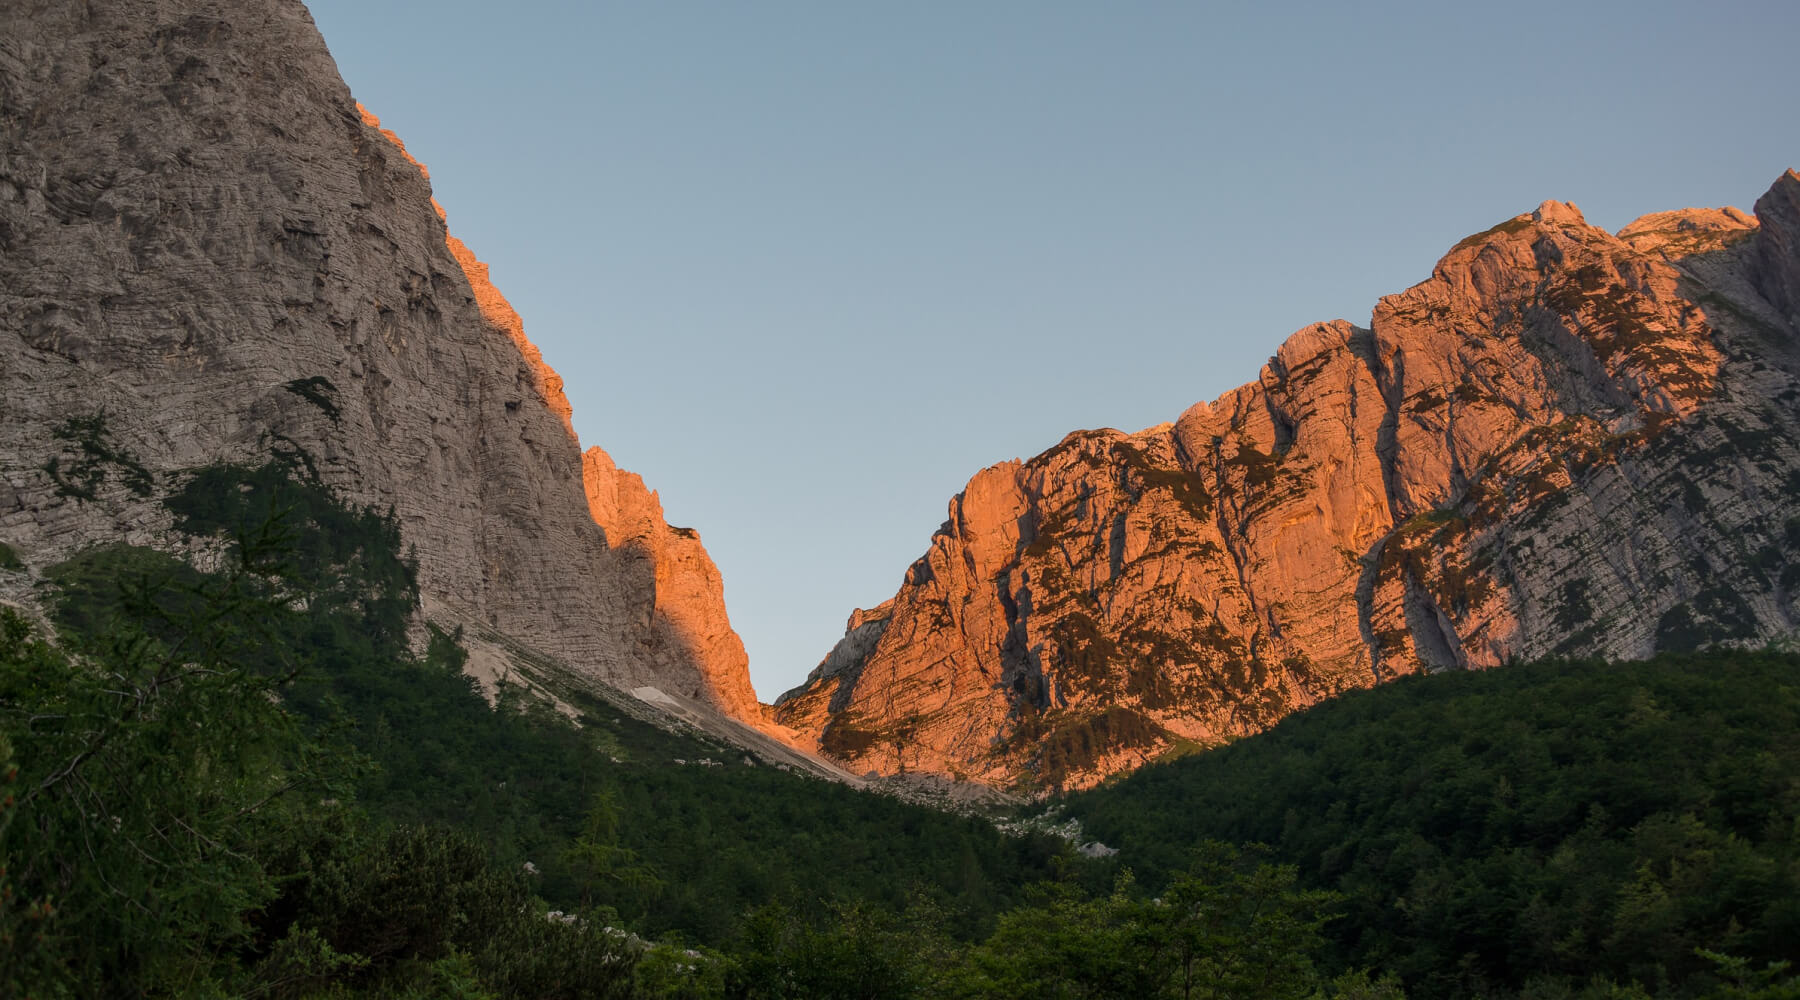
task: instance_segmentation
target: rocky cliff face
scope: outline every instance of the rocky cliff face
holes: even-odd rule
[[[1336,320],[1297,331],[1251,383],[1143,432],[1079,431],[1033,459],[991,466],[972,479],[891,602],[852,617],[846,637],[807,681],[778,702],[776,716],[858,771],[943,773],[1002,784],[1082,786],[1171,750],[1249,734],[1318,699],[1414,671],[1493,667],[1511,659],[1559,654],[1628,657],[1728,640],[1764,641],[1795,632],[1800,563],[1800,177],[1789,171],[1757,205],[1759,221],[1729,208],[1648,215],[1615,235],[1587,225],[1575,206],[1553,202],[1461,242],[1420,285],[1380,301],[1367,328]]]
[[[86,504],[59,494],[43,465],[68,445],[53,434],[67,419],[103,413],[113,441],[163,482],[182,469],[219,460],[256,460],[273,448],[305,450],[323,478],[362,503],[392,507],[417,558],[428,617],[489,628],[615,686],[654,686],[744,720],[760,721],[743,652],[724,614],[719,576],[693,531],[667,527],[654,494],[595,448],[582,456],[560,385],[473,254],[447,233],[423,169],[352,100],[310,18],[298,0],[149,0],[71,4],[57,0],[16,0],[0,7],[0,538],[39,567],[98,539],[154,540],[166,526],[149,502],[115,482]]]

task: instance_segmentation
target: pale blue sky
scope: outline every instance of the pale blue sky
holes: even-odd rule
[[[1148,427],[1248,380],[1290,331],[1338,316],[1366,324],[1375,298],[1418,282],[1455,241],[1552,198],[1577,202],[1593,223],[1614,229],[1652,210],[1751,203],[1800,153],[1793,98],[1800,4],[1790,2],[1223,4],[1181,3],[601,3],[314,0],[309,4],[349,86],[428,166],[451,227],[485,261],[549,363],[564,375],[578,433],[659,490],[671,523],[697,528],[725,577],[727,602],[764,701],[798,682],[834,643],[850,610],[889,598],[968,477],[992,462],[1035,454],[1078,427]]]

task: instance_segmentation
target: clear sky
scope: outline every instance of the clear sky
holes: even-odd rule
[[[578,434],[658,489],[671,523],[697,528],[725,578],[727,603],[765,702],[801,680],[838,638],[849,610],[889,598],[968,478],[987,464],[1038,453],[1075,428],[1152,426],[1246,381],[1294,328],[1338,316],[1366,325],[1376,297],[1416,284],[1455,241],[1553,198],[1577,202],[1592,223],[1615,229],[1652,210],[1752,203],[1800,154],[1794,95],[1800,2],[1463,3],[683,2],[311,0],[310,7],[352,91],[428,165],[451,228],[485,261],[549,363],[564,376]]]

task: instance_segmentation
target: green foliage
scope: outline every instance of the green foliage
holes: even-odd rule
[[[631,819],[621,828],[620,842],[655,873],[662,883],[654,892],[640,893],[623,884],[600,898],[647,935],[657,938],[673,930],[715,947],[730,940],[742,912],[778,901],[809,919],[821,919],[845,905],[897,908],[916,893],[950,913],[949,931],[962,938],[984,934],[998,912],[1021,896],[1023,886],[1048,876],[1068,846],[1048,837],[1009,838],[984,820],[949,815],[868,792],[794,776],[765,766],[673,767],[662,763],[618,769],[615,787],[620,814]]]
[[[4,542],[0,542],[0,570],[19,571],[25,569],[24,565],[12,547]]]
[[[83,568],[117,559],[134,567],[104,610],[83,608],[87,631],[71,632],[63,648],[48,645],[11,609],[0,609],[0,730],[19,756],[17,800],[0,833],[11,888],[28,906],[0,910],[0,937],[10,950],[0,983],[14,991],[50,995],[101,996],[120,982],[176,992],[209,981],[218,951],[249,936],[246,915],[274,896],[274,879],[255,857],[257,845],[279,839],[301,794],[318,795],[343,775],[338,761],[308,740],[275,696],[299,663],[271,654],[270,639],[294,613],[293,602],[254,570],[272,542],[268,532],[250,532],[240,539],[222,570],[197,580],[122,547],[99,555]],[[75,572],[73,584],[98,592],[98,579]]]
[[[399,527],[392,514],[343,505],[330,488],[311,476],[297,459],[277,459],[255,467],[228,464],[212,465],[191,473],[164,502],[176,518],[175,528],[191,535],[234,541],[256,531],[271,531],[279,545],[265,554],[257,570],[308,596],[310,634],[304,637],[308,644],[335,650],[349,645],[365,658],[401,653],[404,634],[417,600],[416,565],[400,555]],[[360,644],[337,631],[347,628],[365,633],[369,643]]]
[[[458,634],[428,627],[421,656],[407,646],[418,589],[392,516],[343,505],[297,452],[260,466],[212,466],[183,476],[165,502],[199,554],[194,562],[124,544],[94,548],[46,572],[58,642],[44,642],[16,612],[0,610],[0,772],[14,796],[0,801],[0,994],[312,997],[960,997],[994,995],[1283,996],[1388,996],[1378,980],[1329,986],[1314,961],[1327,895],[1298,888],[1292,870],[1214,852],[1152,900],[1127,879],[1098,897],[1081,888],[1107,867],[1078,862],[1061,840],[1001,835],[992,825],[754,764],[722,746],[641,723],[593,692],[560,692],[581,715],[579,728],[520,686],[501,681],[492,705],[468,676]],[[1093,748],[1129,734],[1135,719],[1102,714]],[[1055,871],[1068,879],[1026,898],[1024,887]]]
[[[290,688],[289,705],[321,727],[338,727],[353,747],[379,765],[359,782],[356,799],[375,816],[392,823],[455,826],[481,839],[498,863],[517,869],[528,862],[540,872],[535,889],[557,907],[608,906],[641,933],[657,938],[673,931],[714,947],[730,939],[744,910],[782,899],[810,916],[828,912],[834,901],[894,904],[918,884],[959,913],[959,932],[977,934],[1025,883],[1046,876],[1064,847],[1046,838],[1009,838],[982,820],[945,814],[878,795],[745,762],[742,752],[658,729],[596,698],[567,693],[582,715],[579,729],[516,685],[502,684],[496,711],[460,671],[462,653],[452,636],[438,632],[422,660],[317,654],[328,668]]]
[[[118,543],[93,547],[45,570],[45,577],[55,588],[49,607],[69,642],[79,647],[104,646],[123,631],[146,630],[159,640],[173,645],[187,640],[183,632],[189,618],[209,600],[208,578],[180,559],[154,549]]]
[[[1324,942],[1320,932],[1336,899],[1334,894],[1298,888],[1295,868],[1267,863],[1221,844],[1209,843],[1197,847],[1187,868],[1173,876],[1157,897],[1147,899],[1127,873],[1108,896],[1088,897],[1063,885],[1044,886],[1032,905],[1008,912],[991,938],[973,950],[957,992],[965,996],[1124,998],[1237,998],[1241,1000],[1302,1000],[1320,995],[1327,985],[1311,958]]]
[[[316,930],[296,926],[271,947],[246,980],[246,994],[278,998],[304,997],[334,992],[333,985],[356,976],[369,966],[368,959],[358,955],[341,953],[332,948]]]
[[[1043,886],[1030,904],[1005,914],[993,935],[971,955],[970,966],[958,992],[973,996],[1092,997],[1146,997],[1153,994],[1155,975],[1139,952],[1152,947],[1142,925],[1140,901],[1131,895],[1132,886],[1127,881],[1112,895],[1091,899],[1070,887],[1054,884]]]
[[[611,791],[604,790],[595,794],[580,834],[563,853],[564,860],[569,863],[582,887],[583,906],[591,906],[594,889],[609,881],[642,896],[654,896],[662,887],[661,881],[640,861],[635,852],[619,846],[620,814]]]
[[[904,918],[858,906],[839,907],[825,922],[810,925],[782,906],[772,905],[756,909],[746,920],[724,978],[725,994],[744,1000],[833,1000],[852,997],[873,1000],[918,997],[945,972],[941,959],[948,954],[948,942],[932,928]]]
[[[391,516],[346,507],[295,458],[254,466],[213,466],[185,476],[167,502],[180,530],[205,541],[211,572],[151,549],[107,545],[49,570],[61,647],[37,641],[16,614],[8,618],[0,737],[26,747],[23,782],[43,784],[58,761],[76,761],[66,801],[38,793],[2,817],[8,986],[70,996],[106,993],[127,982],[154,993],[274,996],[973,996],[1005,969],[1006,932],[990,947],[956,943],[1075,915],[1151,905],[1123,892],[1091,900],[1069,882],[1021,908],[1022,887],[1054,870],[1085,873],[1059,841],[1003,836],[988,824],[753,765],[710,761],[725,749],[645,725],[593,696],[570,695],[584,716],[578,729],[516,685],[501,683],[494,707],[460,671],[466,659],[456,634],[430,628],[423,657],[404,642],[417,588]],[[731,947],[727,954],[645,942],[608,926],[624,919],[644,933]],[[534,890],[576,915],[546,914]],[[152,848],[170,852],[153,867],[138,864]],[[102,844],[87,866],[73,858]]]
[[[1320,931],[1336,898],[1330,893],[1298,888],[1295,868],[1261,863],[1251,867],[1225,845],[1205,844],[1187,870],[1169,880],[1151,915],[1167,968],[1166,974],[1182,997],[1242,998],[1300,998],[1310,995],[1318,983],[1311,957],[1323,943]]]
[[[492,705],[466,675],[459,634],[429,627],[422,657],[406,644],[417,587],[392,516],[346,506],[313,476],[303,455],[262,464],[209,466],[183,476],[165,503],[202,554],[194,564],[141,546],[99,546],[47,571],[48,604],[62,633],[53,647],[10,611],[0,671],[0,732],[26,764],[19,782],[46,785],[0,820],[6,903],[0,914],[7,986],[55,995],[102,995],[127,982],[154,993],[276,996],[719,996],[730,958],[645,942],[609,927],[626,919],[642,933],[721,944],[737,939],[742,914],[779,898],[810,924],[850,910],[876,915],[918,890],[958,935],[980,935],[1023,884],[1046,874],[1068,849],[1047,838],[1008,838],[988,824],[752,764],[737,751],[640,722],[590,692],[563,692],[583,714],[579,729],[521,686],[502,681]],[[61,761],[83,780],[49,781]],[[174,830],[181,850],[154,856]]]
[[[361,767],[340,741],[345,714],[330,679],[387,671],[428,673],[446,683],[463,656],[451,637],[434,632],[425,662],[408,654],[403,637],[415,596],[411,563],[399,558],[393,519],[346,507],[289,462],[260,467],[212,467],[190,476],[170,502],[184,531],[216,539],[208,572],[153,550],[120,545],[95,548],[47,571],[60,643],[48,644],[13,610],[0,607],[0,766],[17,792],[0,810],[0,995],[320,995],[597,997],[626,995],[637,951],[597,922],[546,919],[517,873],[503,876],[485,846],[465,835],[412,826],[374,825],[346,807]],[[488,711],[463,680],[460,695]]]
[[[1337,964],[1393,969],[1416,996],[1552,995],[1601,977],[1613,983],[1643,983],[1658,993],[1700,995],[1712,976],[1696,949],[1716,949],[1760,963],[1794,960],[1800,941],[1800,756],[1800,656],[1720,652],[1629,664],[1551,663],[1410,679],[1351,694],[1289,718],[1266,734],[1166,766],[1150,766],[1109,787],[1071,798],[1068,811],[1148,878],[1163,879],[1179,869],[1185,846],[1207,838],[1271,843],[1308,883],[1343,893],[1347,917],[1333,925]]]
[[[548,1000],[613,1000],[633,996],[633,975],[639,947],[623,932],[602,924],[595,913],[565,920],[534,912],[504,924],[499,934],[483,946],[475,965],[500,996]]]
[[[401,826],[371,831],[350,826],[330,830],[311,846],[286,895],[296,911],[295,922],[315,931],[336,951],[356,954],[375,966],[411,959],[437,959],[453,944],[468,945],[486,942],[528,905],[526,891],[519,879],[502,876],[492,867],[485,848],[469,836],[433,828]]]
[[[726,995],[726,978],[729,968],[728,960],[718,952],[684,947],[677,944],[658,944],[645,948],[634,971],[634,985],[638,995],[666,1000],[705,1000]]]
[[[0,995],[527,997],[1242,997],[1398,1000],[1397,971],[1416,995],[1629,998],[1663,994],[1768,1000],[1797,992],[1788,966],[1800,936],[1800,697],[1792,655],[1719,653],[1624,666],[1557,664],[1399,682],[1297,715],[1267,734],[1074,798],[1069,809],[1144,875],[1095,893],[1111,866],[1076,860],[1066,845],[754,764],[722,745],[648,725],[593,692],[558,692],[581,716],[577,727],[528,690],[502,680],[491,705],[467,675],[459,633],[426,628],[422,656],[408,648],[418,589],[393,516],[345,506],[295,451],[261,466],[214,466],[183,476],[166,503],[200,555],[194,563],[131,545],[99,546],[45,572],[58,641],[47,642],[15,611],[0,615]],[[1038,718],[1049,773],[1158,736],[1123,709]],[[119,460],[97,422],[67,429],[82,459],[55,468],[92,495]],[[1092,669],[1093,638],[1070,626],[1064,670]],[[1254,684],[1264,666],[1225,656],[1221,682]],[[1273,843],[1273,854],[1239,853],[1208,841]],[[1455,523],[1435,515],[1419,522],[1421,540]],[[1161,639],[1129,640],[1161,663]]]
[[[882,911],[851,904],[813,920],[782,906],[763,906],[748,916],[724,961],[723,995],[736,998],[970,998],[1190,998],[1404,1000],[1395,983],[1349,973],[1332,982],[1323,977],[1314,960],[1334,895],[1298,888],[1294,870],[1213,843],[1196,850],[1191,864],[1160,896],[1150,897],[1126,872],[1106,891],[1091,893],[1070,882],[1043,882],[1000,918],[990,936],[973,943],[960,943],[948,930],[945,912],[920,897]]]
[[[348,817],[322,825],[300,851],[281,859],[291,871],[281,897],[263,912],[263,933],[282,942],[257,966],[260,978],[343,982],[374,995],[442,995],[459,982],[465,996],[491,990],[494,996],[593,998],[625,996],[637,951],[623,935],[611,932],[598,919],[555,919],[533,900],[520,872],[504,873],[490,859],[486,848],[466,834],[441,828],[398,826],[379,830]],[[305,963],[295,963],[289,955],[294,940],[306,944]]]
[[[1800,977],[1790,974],[1791,961],[1773,961],[1758,969],[1748,959],[1697,948],[1696,955],[1712,964],[1716,983],[1706,994],[1707,1000],[1793,1000],[1800,997]]]

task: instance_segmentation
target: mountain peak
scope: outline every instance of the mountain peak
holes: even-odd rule
[[[1531,214],[1534,220],[1542,223],[1585,226],[1587,222],[1579,209],[1574,203],[1551,200],[1545,200]]]
[[[1186,410],[1166,433],[1077,432],[1028,462],[988,468],[973,480],[879,622],[859,622],[808,684],[783,697],[776,715],[858,770],[933,772],[1037,789],[1083,786],[1171,751],[1251,734],[1318,700],[1408,673],[1489,667],[1546,655],[1634,657],[1721,641],[1765,641],[1800,628],[1799,565],[1785,525],[1800,512],[1800,374],[1770,353],[1796,341],[1800,320],[1781,321],[1782,295],[1800,286],[1800,178],[1790,172],[1757,204],[1762,226],[1732,208],[1646,215],[1616,236],[1588,225],[1575,205],[1552,200],[1459,243],[1418,286],[1379,300],[1367,329],[1341,321],[1310,325],[1289,336],[1253,382]]]
[[[1753,206],[1760,224],[1755,250],[1756,259],[1751,269],[1751,282],[1791,325],[1800,327],[1800,174],[1790,167]]]

